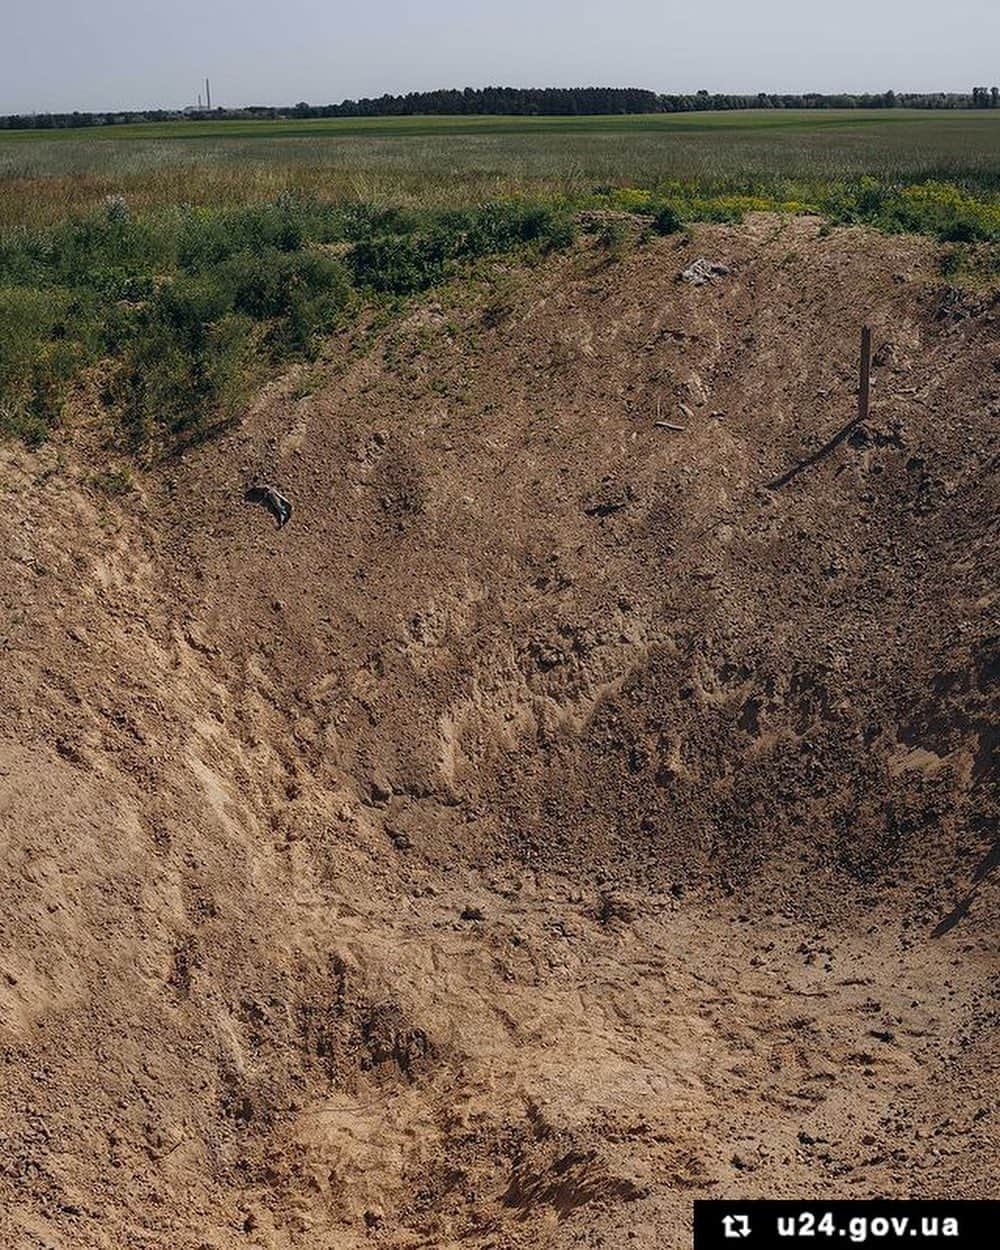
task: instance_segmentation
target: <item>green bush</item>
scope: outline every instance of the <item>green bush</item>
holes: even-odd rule
[[[149,276],[164,259],[164,243],[157,231],[144,223],[100,213],[71,222],[57,229],[49,240],[43,255],[49,279],[53,284],[105,291],[110,273],[119,281],[124,277]]]
[[[653,226],[657,233],[664,236],[676,233],[683,229],[684,225],[683,219],[675,206],[668,203],[659,206],[654,213]]]
[[[404,296],[440,283],[458,261],[525,245],[558,246],[572,238],[572,222],[565,212],[543,205],[502,202],[466,212],[420,213],[368,205],[333,205],[285,194],[273,202],[236,209],[177,208],[137,219],[122,196],[109,197],[102,209],[43,231],[19,230],[0,235],[0,396],[3,430],[38,437],[57,421],[69,387],[84,367],[107,355],[118,364],[106,395],[131,446],[184,444],[207,432],[234,410],[259,364],[312,354],[318,335],[330,330],[351,299],[351,285]],[[354,242],[343,262],[316,249],[319,244]]]
[[[239,311],[257,319],[268,319],[287,315],[295,308],[307,304],[314,308],[318,329],[327,326],[347,301],[349,293],[347,277],[342,265],[331,258],[314,253],[283,254],[275,250],[261,253],[245,253],[235,258],[223,272],[226,285],[232,292],[233,304]]]
[[[544,228],[536,237],[541,248],[546,254],[558,250],[563,250],[571,246],[577,235],[577,228],[575,218],[569,214],[555,213],[544,224]]]
[[[165,283],[139,312],[113,321],[114,344],[122,351],[123,363],[114,386],[114,399],[120,407],[129,441],[135,446],[151,441],[191,442],[234,414],[259,368],[254,369],[254,356],[265,345],[275,361],[310,352],[316,335],[330,328],[350,297],[349,285],[342,266],[330,258],[314,253],[270,251],[243,253],[207,272]]]
[[[628,231],[625,221],[613,217],[602,224],[597,235],[597,242],[602,248],[610,252],[616,252],[622,247],[628,236]]]
[[[172,246],[178,268],[189,273],[202,272],[242,253],[264,251],[297,252],[313,244],[334,242],[355,237],[365,237],[364,213],[285,194],[270,204],[253,205],[236,210],[191,209],[183,210],[173,223]],[[378,213],[374,216],[390,217],[387,213]]]
[[[942,242],[957,243],[969,243],[984,240],[989,235],[979,222],[967,216],[959,216],[944,225],[939,232],[939,237]]]
[[[191,278],[180,278],[160,286],[145,310],[146,327],[161,326],[179,340],[193,347],[199,343],[208,325],[221,317],[233,308],[234,294],[231,283],[216,274]]]
[[[252,373],[253,321],[230,312],[209,323],[178,325],[170,314],[181,305],[175,304],[169,309],[156,307],[141,321],[141,332],[127,349],[111,389],[128,445],[137,450],[151,446],[175,446],[195,442],[233,415],[246,394]]]
[[[888,232],[905,232],[929,234],[944,242],[967,243],[1000,238],[1000,205],[986,199],[973,197],[954,184],[931,181],[904,186],[877,184],[873,179],[865,178],[856,183],[838,187],[822,201],[822,210],[833,222],[867,224]]]
[[[403,236],[368,240],[357,243],[347,255],[346,262],[355,285],[369,288],[377,292],[405,295],[423,290],[441,281],[444,276],[444,264],[435,243]]]
[[[90,480],[92,485],[102,493],[110,497],[118,497],[126,495],[134,489],[134,480],[130,469],[126,467],[121,469],[112,468],[93,474]]]
[[[268,334],[268,342],[276,359],[311,354],[316,336],[333,328],[338,317],[350,300],[350,284],[343,265],[330,257],[315,253],[284,255],[279,252],[237,258],[228,274],[233,286],[233,302],[237,311],[258,320],[271,322]]]
[[[81,367],[93,358],[97,345],[97,328],[95,307],[76,298],[72,292],[59,289],[35,289],[8,287],[0,289],[0,401],[4,412],[3,424],[9,433],[14,428],[31,429],[31,442],[38,442],[45,431],[57,422],[70,387]]]
[[[47,440],[50,429],[50,421],[39,418],[29,411],[17,408],[5,401],[0,401],[0,437],[19,440],[29,447],[35,448],[40,446]]]
[[[412,234],[418,230],[421,224],[419,214],[396,207],[387,207],[364,203],[354,203],[345,206],[336,212],[337,238],[357,242],[383,236]],[[333,241],[332,237],[324,241]]]
[[[470,215],[465,241],[460,253],[471,257],[512,250],[526,244],[538,244],[545,251],[567,246],[573,241],[576,231],[574,217],[552,205],[515,201],[487,203]]]
[[[498,201],[473,210],[442,212],[423,225],[422,231],[360,240],[348,253],[347,264],[356,285],[380,292],[402,295],[415,293],[437,284],[447,278],[449,263],[515,250],[526,245],[536,246],[545,252],[568,246],[574,239],[576,230],[574,216],[559,208],[542,204]]]

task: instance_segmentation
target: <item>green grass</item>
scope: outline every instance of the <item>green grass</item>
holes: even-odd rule
[[[590,118],[426,117],[267,122],[192,122],[41,132],[0,132],[0,222],[35,224],[99,204],[107,194],[124,193],[137,210],[187,201],[214,205],[272,198],[287,189],[329,198],[459,206],[515,193],[581,195],[601,181],[651,188],[664,179],[727,181],[733,191],[771,190],[778,181],[807,189],[825,182],[871,175],[891,181],[944,180],[976,191],[1000,191],[1000,112],[891,110],[764,110],[760,111]]]
[[[986,112],[764,110],[759,112],[588,118],[430,117],[267,122],[203,122],[0,134],[0,431],[35,442],[47,436],[76,391],[84,388],[106,408],[119,442],[146,455],[166,454],[209,434],[237,414],[255,384],[289,360],[312,357],[323,337],[363,301],[394,300],[435,285],[475,257],[563,247],[572,239],[575,209],[624,209],[664,234],[692,221],[737,221],[753,210],[820,213],[833,223],[927,233],[952,246],[947,261],[954,276],[974,249],[978,274],[992,281],[1000,239],[1000,116]],[[605,223],[599,245],[615,252],[626,244],[622,228]]]
[[[24,227],[0,235],[0,430],[38,443],[60,420],[67,400],[97,364],[105,365],[98,396],[113,418],[118,443],[148,457],[175,451],[210,434],[235,416],[254,384],[289,360],[312,358],[320,342],[361,300],[396,299],[440,283],[459,265],[492,253],[566,246],[575,235],[573,217],[561,206],[527,201],[494,203],[463,211],[404,211],[350,203],[336,205],[286,194],[273,202],[217,209],[171,206],[135,217],[122,197],[111,198],[101,209],[32,231]]]
[[[0,140],[49,143],[92,141],[120,142],[154,140],[250,138],[255,141],[295,138],[399,137],[492,134],[527,136],[538,134],[676,134],[798,130],[818,132],[834,130],[915,126],[967,130],[971,124],[996,125],[991,113],[966,110],[936,111],[908,109],[764,110],[659,114],[582,116],[574,117],[476,115],[267,120],[199,120],[41,131],[29,130],[0,132]]]

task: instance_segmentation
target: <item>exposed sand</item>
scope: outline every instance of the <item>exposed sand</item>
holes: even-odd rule
[[[459,287],[385,331],[358,330],[338,344],[314,394],[294,374],[266,393],[239,429],[109,500],[89,483],[86,426],[41,451],[0,450],[0,1047],[0,1244],[13,1250],[685,1247],[695,1196],[994,1196],[997,1164],[997,435],[1000,413],[1000,305],[947,293],[930,244],[760,217],[741,228],[707,227],[609,260],[591,247],[509,276],[503,302]],[[761,487],[822,446],[852,415],[858,327],[868,320],[877,346],[871,420],[777,492]],[[296,506],[285,530],[241,495],[256,480],[275,481]],[[675,278],[698,255],[726,263],[731,273],[696,289]]]

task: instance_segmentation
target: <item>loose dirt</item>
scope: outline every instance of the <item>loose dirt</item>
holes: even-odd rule
[[[949,290],[929,243],[762,217],[608,255],[595,246],[445,292],[387,327],[361,325],[332,344],[325,366],[272,386],[235,431],[110,497],[91,480],[83,426],[38,453],[7,447],[0,460],[0,810],[3,857],[0,968],[0,1241],[17,1250],[290,1250],[686,1246],[695,1196],[985,1196],[994,1191],[997,1160],[997,432],[1000,413],[1000,304]],[[859,326],[868,321],[877,347],[871,419],[826,454],[817,454],[853,414]],[[286,528],[242,496],[271,481],[295,504]],[[677,278],[699,256],[726,268],[698,287]]]

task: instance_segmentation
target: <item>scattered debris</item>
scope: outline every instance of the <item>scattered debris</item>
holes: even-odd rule
[[[292,512],[292,506],[289,500],[278,491],[274,486],[268,485],[250,487],[246,492],[244,498],[246,502],[256,503],[268,509],[276,517],[278,529],[282,528],[290,519]]]
[[[679,275],[681,280],[694,285],[702,285],[711,281],[716,277],[728,276],[731,271],[729,266],[719,262],[713,262],[703,257],[697,259]]]
[[[978,316],[985,312],[992,300],[979,298],[960,288],[946,286],[937,293],[934,316],[937,321],[955,322]]]
[[[895,343],[891,341],[885,341],[873,355],[872,362],[875,366],[882,367],[895,363],[897,353],[897,349]]]
[[[654,422],[654,428],[663,428],[678,432],[683,432],[686,427],[661,419],[661,403],[658,397],[656,408],[656,419]]]

